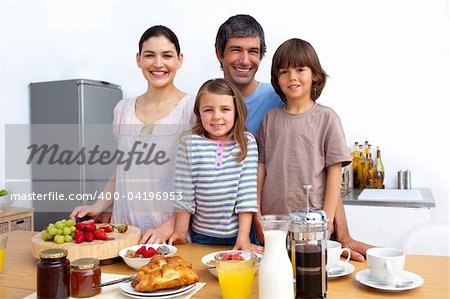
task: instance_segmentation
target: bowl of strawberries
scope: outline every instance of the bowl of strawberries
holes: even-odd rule
[[[136,270],[138,270],[142,267],[148,264],[153,257],[154,256],[159,254],[165,256],[165,257],[170,256],[176,253],[177,249],[175,246],[168,245],[164,244],[140,244],[124,248],[120,250],[119,255],[125,262],[128,266]]]

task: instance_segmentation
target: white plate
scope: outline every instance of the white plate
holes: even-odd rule
[[[424,282],[424,279],[420,276],[414,273],[406,271],[403,272],[402,277],[404,279],[413,281],[413,284],[405,287],[398,288],[394,286],[375,284],[377,283],[372,283],[366,280],[373,279],[368,269],[357,272],[354,278],[359,282],[367,286],[385,291],[397,292],[416,288],[421,286]]]
[[[133,287],[131,286],[131,282],[126,282],[119,285],[121,292],[127,296],[134,298],[150,298],[154,299],[163,298],[170,298],[178,296],[186,293],[190,291],[195,287],[196,283],[177,288],[168,289],[156,291],[149,293],[135,291]]]
[[[335,272],[336,268],[340,269],[344,269],[345,270],[341,273],[332,275],[328,274],[328,278],[336,278],[348,275],[354,272],[355,268],[353,265],[347,262],[341,261],[339,261],[336,267],[331,270]]]
[[[230,250],[227,250],[223,251],[219,251],[207,254],[201,258],[201,261],[208,270],[213,276],[218,277],[217,271],[216,267],[212,267],[209,265],[208,264],[209,261],[214,260],[215,255],[216,255],[223,252],[229,251]],[[256,265],[258,266],[262,258],[262,255],[258,253],[254,252],[256,254],[257,258],[259,261]]]

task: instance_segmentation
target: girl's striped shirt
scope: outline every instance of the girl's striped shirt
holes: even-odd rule
[[[238,232],[238,214],[242,212],[257,212],[257,174],[258,152],[256,140],[252,134],[247,132],[248,148],[247,155],[243,161],[237,163],[237,156],[241,150],[235,141],[224,141],[212,140],[195,134],[182,137],[178,148],[176,167],[176,190],[182,193],[182,199],[176,202],[176,207],[191,213],[192,217],[191,225],[195,232],[209,236],[223,238],[235,237]]]

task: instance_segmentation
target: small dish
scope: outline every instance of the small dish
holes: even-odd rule
[[[404,280],[410,280],[414,282],[408,286],[402,287],[396,287],[393,285],[384,285],[373,282],[373,279],[370,273],[369,269],[368,269],[357,272],[355,278],[358,282],[369,287],[370,287],[384,291],[393,292],[398,292],[412,289],[420,287],[424,283],[424,279],[420,276],[414,273],[406,271],[403,272],[402,276]]]
[[[355,268],[352,264],[344,261],[339,261],[337,267],[343,269],[343,271],[338,273],[337,272],[339,271],[335,271],[333,270],[336,268],[330,269],[332,270],[328,272],[328,278],[336,278],[348,275],[354,272]],[[333,274],[333,272],[337,273],[335,274]]]
[[[161,246],[165,246],[169,248],[169,253],[164,255],[165,257],[170,256],[176,253],[177,252],[177,248],[173,246],[164,244],[139,244],[133,246],[127,247],[120,250],[119,255],[125,262],[128,266],[136,270],[138,270],[142,267],[148,264],[152,258],[134,258],[126,257],[125,255],[127,251],[127,250],[131,250],[136,251],[142,246],[146,246],[147,250],[150,246],[156,250]]]
[[[201,261],[212,275],[216,277],[218,277],[217,270],[215,266],[213,265],[211,265],[211,261],[214,261],[214,257],[218,254],[227,251],[219,251],[211,253],[210,253],[202,257]],[[258,253],[254,252],[255,253],[257,257],[257,261],[256,263],[257,267],[260,263],[262,258],[262,255]]]

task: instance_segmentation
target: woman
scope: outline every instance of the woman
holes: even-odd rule
[[[179,135],[187,128],[191,128],[195,118],[193,111],[194,97],[183,92],[174,86],[174,80],[177,70],[182,66],[183,58],[177,37],[170,29],[164,26],[159,25],[152,27],[145,31],[139,42],[139,51],[136,56],[136,62],[148,84],[146,92],[138,97],[121,100],[114,109],[114,134],[118,143],[119,150],[125,153],[134,151],[141,154],[130,155],[134,160],[131,166],[118,162],[117,170],[111,177],[105,187],[104,191],[94,205],[76,207],[70,217],[97,216],[112,207],[112,223],[125,223],[138,226],[144,234],[140,243],[161,243],[166,241],[173,232],[175,219],[172,209],[173,205],[171,201],[177,198],[173,185],[174,180],[176,149]]]

